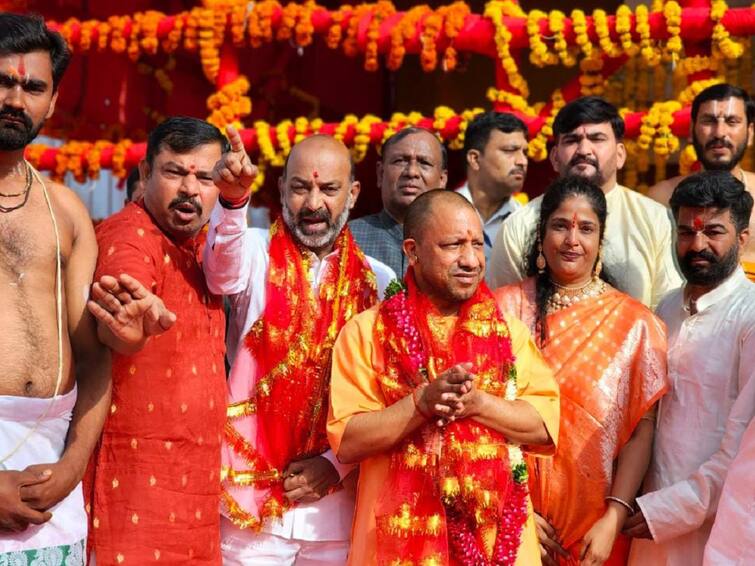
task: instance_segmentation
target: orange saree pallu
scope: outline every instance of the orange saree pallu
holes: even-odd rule
[[[363,254],[356,245],[347,226],[334,243],[339,263],[329,265],[318,291],[314,291],[309,276],[309,258],[298,246],[282,220],[278,219],[271,228],[270,260],[266,283],[265,309],[244,340],[245,346],[251,351],[254,363],[250,369],[249,398],[234,402],[228,408],[223,455],[223,511],[238,527],[258,529],[266,518],[280,517],[290,504],[284,496],[283,473],[290,462],[322,454],[328,449],[326,426],[332,347],[341,328],[351,317],[377,303],[376,278]]]
[[[755,282],[755,262],[741,260],[741,264],[747,277],[750,281]]]
[[[432,419],[403,440],[392,452],[385,490],[375,506],[379,565],[485,566],[514,564],[519,549],[522,530],[527,516],[527,469],[519,448],[508,444],[503,435],[471,419],[461,419],[439,429]],[[509,399],[516,396],[516,373],[508,327],[484,282],[472,297],[464,303],[457,318],[439,316],[429,299],[418,292],[411,267],[406,276],[406,290],[400,290],[381,305],[376,325],[377,336],[385,351],[386,372],[380,379],[380,386],[389,405],[409,396],[415,387],[427,383],[457,363],[472,362],[477,387],[491,394]]]
[[[617,457],[641,419],[668,390],[666,367],[666,338],[664,324],[639,302],[611,288],[600,296],[580,301],[567,308],[548,314],[548,337],[542,352],[555,374],[561,393],[561,438],[553,459],[529,459],[531,499],[535,510],[552,524],[571,557],[560,564],[577,564],[582,539],[606,510],[605,496],[610,495]],[[535,322],[535,282],[532,278],[495,292],[503,310],[520,318],[533,329]],[[619,536],[608,564],[626,564],[628,549],[627,541]]]

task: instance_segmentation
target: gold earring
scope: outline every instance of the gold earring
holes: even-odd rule
[[[539,274],[544,273],[546,266],[546,260],[542,249],[542,245],[540,241],[538,241],[538,255],[536,259],[536,266]]]
[[[602,271],[602,252],[603,251],[599,252],[598,258],[594,268],[594,278],[597,279],[599,278]]]

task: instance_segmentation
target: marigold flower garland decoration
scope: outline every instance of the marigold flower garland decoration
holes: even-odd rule
[[[207,108],[211,112],[207,121],[224,131],[227,125],[231,124],[238,128],[242,126],[241,120],[252,112],[252,104],[251,99],[247,96],[250,86],[248,79],[244,76],[240,76],[235,80],[222,87],[221,90],[211,95],[207,100]]]
[[[529,88],[525,80],[519,72],[517,64],[510,51],[509,46],[512,36],[510,32],[503,21],[503,17],[525,17],[524,13],[519,6],[510,0],[492,0],[485,5],[484,16],[493,22],[495,29],[495,39],[497,55],[511,87],[518,91],[526,99],[529,95]]]

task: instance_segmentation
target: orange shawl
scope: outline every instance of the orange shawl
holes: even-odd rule
[[[751,281],[755,282],[755,262],[746,261],[742,260],[741,263],[747,277]]]
[[[548,316],[548,341],[541,351],[554,372],[561,391],[561,429],[563,433],[554,459],[534,459],[529,462],[531,499],[535,510],[553,525],[572,558],[562,564],[577,564],[581,539],[606,510],[604,497],[610,494],[616,459],[640,420],[668,389],[666,373],[666,337],[664,324],[639,302],[611,288],[600,297],[582,301]],[[534,329],[535,315],[535,281],[531,278],[519,284],[498,289],[496,296],[503,311],[518,317]],[[608,564],[625,564],[628,545],[619,538]]]
[[[280,217],[272,226],[264,312],[254,324],[244,340],[256,363],[249,398],[229,405],[225,436],[228,449],[224,454],[222,502],[228,517],[240,527],[259,529],[265,519],[279,517],[290,505],[283,491],[283,471],[292,462],[324,453],[329,448],[325,430],[329,390],[332,346],[342,326],[353,316],[377,303],[376,279],[365,256],[355,243],[347,226],[335,240],[334,250],[338,255],[338,263],[329,267],[316,293],[313,289],[309,276],[309,262]]]

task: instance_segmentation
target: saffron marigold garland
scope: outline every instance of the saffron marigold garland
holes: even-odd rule
[[[507,565],[515,563],[527,514],[527,470],[520,448],[508,443],[500,433],[470,420],[461,419],[439,430],[432,421],[404,440],[391,456],[388,481],[393,488],[378,499],[376,510],[379,563],[416,564]],[[384,346],[386,367],[380,383],[389,405],[411,394],[415,388],[424,386],[445,370],[458,363],[475,360],[473,369],[479,389],[508,400],[517,398],[516,373],[508,328],[488,288],[482,283],[473,297],[464,303],[451,336],[445,336],[428,320],[438,315],[429,300],[418,292],[411,267],[406,277],[406,288],[395,280],[387,291],[388,299],[381,305],[376,326],[379,343]]]
[[[340,7],[332,12],[310,0],[302,3],[290,2],[284,5],[276,0],[268,0],[252,3],[241,0],[218,1],[206,0],[202,6],[172,15],[150,10],[125,16],[113,16],[103,21],[70,19],[54,26],[77,52],[109,48],[116,53],[126,52],[135,61],[143,54],[156,54],[160,49],[171,54],[180,44],[190,51],[199,51],[203,69],[209,80],[216,80],[219,64],[219,48],[227,37],[237,47],[248,45],[255,47],[274,41],[292,41],[299,47],[310,46],[316,33],[322,34],[331,48],[342,46],[346,55],[355,56],[362,50],[365,55],[365,69],[378,69],[378,45],[386,42],[391,46],[388,60],[394,66],[410,41],[420,44],[420,57],[424,70],[433,71],[437,65],[439,46],[445,46],[442,69],[449,71],[456,67],[458,56],[455,41],[472,14],[469,5],[461,1],[433,9],[426,6],[403,13],[384,30],[382,23],[398,12],[392,2],[386,0]],[[650,65],[664,56],[669,60],[677,58],[682,50],[681,33],[682,9],[675,0],[652,6],[638,5],[634,13],[634,34],[640,38],[639,46],[632,43],[632,9],[622,4],[617,10],[613,28],[620,40],[618,44],[612,43],[610,18],[604,10],[595,10],[591,25],[599,41],[594,44],[588,32],[588,24],[584,11],[574,10],[571,15],[575,46],[586,56],[598,45],[608,56],[631,55],[639,48]],[[565,15],[557,10],[547,13],[534,10],[527,15],[513,0],[493,0],[486,3],[484,14],[495,26],[494,38],[498,55],[513,87],[526,96],[526,87],[509,50],[512,35],[503,21],[503,17],[524,19],[532,56],[537,64],[575,64],[574,51],[567,47],[564,29],[571,26],[564,23]],[[714,56],[729,59],[740,58],[745,52],[742,42],[734,40],[722,22],[729,8],[724,0],[712,0],[710,18],[714,23],[712,38]],[[649,17],[651,11],[661,13],[665,20],[665,30],[657,29],[651,32]],[[544,38],[540,32],[540,21],[547,18],[553,38]],[[329,25],[315,29],[315,18],[329,18]],[[367,26],[364,42],[361,38],[363,21]],[[552,43],[552,52],[544,39]]]

